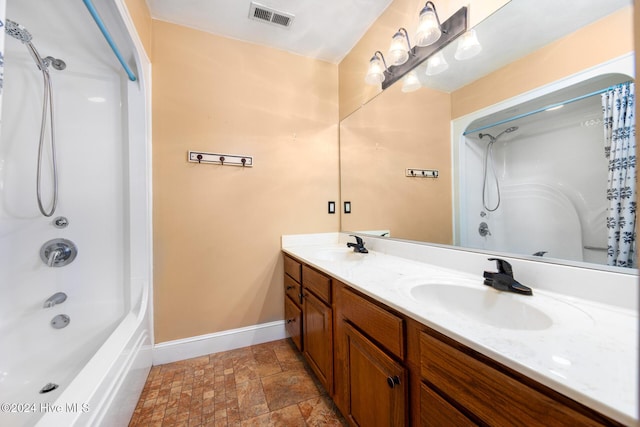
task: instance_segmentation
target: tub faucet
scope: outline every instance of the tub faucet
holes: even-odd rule
[[[49,308],[62,303],[67,300],[67,295],[63,292],[57,292],[47,299],[44,303],[43,308]]]
[[[496,261],[497,263],[498,272],[494,272],[484,271],[484,284],[498,290],[503,291],[512,292],[525,295],[532,295],[532,289],[521,284],[514,279],[512,267],[507,261],[496,258],[489,258],[488,261]]]
[[[354,252],[361,253],[368,253],[368,250],[365,248],[363,239],[360,237],[355,235],[351,235],[351,237],[355,237],[356,241],[356,243],[350,242],[347,243],[347,247],[353,248]]]

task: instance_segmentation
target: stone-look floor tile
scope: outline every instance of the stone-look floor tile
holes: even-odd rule
[[[307,400],[298,404],[300,410],[305,421],[309,427],[332,426],[347,426],[346,422],[337,409],[332,400],[325,395],[320,397]]]
[[[252,380],[237,386],[238,402],[239,412],[241,419],[246,419],[269,412],[269,408],[263,390],[260,380]]]
[[[241,426],[244,427],[270,427],[274,426],[293,427],[305,427],[306,425],[301,413],[297,405],[294,405],[279,409],[266,414],[246,420],[242,421]]]
[[[152,367],[131,420],[129,426],[168,426],[173,427],[208,426],[235,427],[261,425],[288,427],[305,426],[345,426],[344,421],[332,402],[322,390],[300,354],[290,340],[282,340]]]
[[[320,395],[321,391],[310,376],[306,371],[293,371],[289,372],[284,372],[270,376],[261,379],[268,405],[270,410],[274,410],[286,407]]]

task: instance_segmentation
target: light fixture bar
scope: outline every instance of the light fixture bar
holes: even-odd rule
[[[418,46],[414,46],[411,50],[411,54],[408,60],[403,64],[395,66],[391,66],[384,72],[385,78],[382,82],[382,88],[383,90],[390,86],[427,59],[466,31],[468,18],[468,7],[462,7],[442,24],[442,35],[434,44],[422,47]]]

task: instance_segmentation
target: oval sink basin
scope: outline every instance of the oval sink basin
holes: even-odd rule
[[[426,284],[412,287],[408,294],[414,299],[430,307],[437,305],[457,315],[496,327],[506,329],[535,330],[549,329],[553,324],[553,319],[543,311],[511,295],[499,293],[490,289],[474,288],[463,286],[432,284]]]

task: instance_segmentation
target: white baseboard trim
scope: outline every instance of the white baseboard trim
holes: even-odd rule
[[[153,351],[153,365],[159,365],[201,356],[281,339],[288,338],[283,320],[251,326],[177,340],[163,342],[155,345]]]

